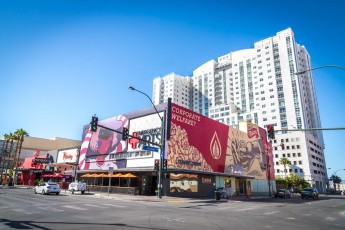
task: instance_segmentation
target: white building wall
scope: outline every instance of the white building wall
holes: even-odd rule
[[[325,160],[323,153],[324,145],[321,131],[306,132],[300,131],[287,131],[290,129],[317,128],[321,126],[312,72],[308,72],[300,77],[293,73],[311,68],[311,60],[306,48],[295,42],[293,31],[289,27],[273,36],[254,43],[254,48],[231,52],[218,58],[218,62],[211,60],[203,64],[193,71],[192,82],[192,100],[191,107],[194,111],[234,127],[242,120],[248,120],[264,128],[268,125],[274,125],[276,130],[276,138],[273,142],[274,160],[276,175],[285,176],[284,167],[278,161],[284,156],[290,159],[293,164],[288,170],[297,174],[308,180],[317,182],[313,185],[324,187],[328,179]],[[315,156],[315,145],[318,149]]]

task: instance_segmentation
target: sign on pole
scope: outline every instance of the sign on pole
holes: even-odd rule
[[[159,148],[151,146],[148,146],[144,145],[143,148],[143,150],[153,151],[154,152],[158,152]]]

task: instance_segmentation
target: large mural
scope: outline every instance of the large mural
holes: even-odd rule
[[[231,128],[229,130],[227,151],[227,155],[225,163],[226,168],[225,172],[229,173],[242,175],[253,176],[257,179],[266,179],[268,171],[268,165],[272,165],[270,170],[274,171],[272,162],[272,149],[271,144],[267,141],[266,134],[266,130],[259,127],[254,124],[247,122],[247,132],[243,132],[237,129]]]
[[[127,150],[126,142],[121,140],[123,134],[99,127],[95,133],[90,130],[90,125],[87,125],[85,131],[83,135],[83,140],[80,151],[79,167],[84,170],[91,169],[109,170],[109,168],[117,169],[126,167],[126,163],[125,160],[116,160],[113,155]],[[122,132],[123,127],[128,127],[128,119],[124,116],[121,115],[97,122],[101,125],[117,131]]]
[[[266,134],[266,130],[248,122],[247,132],[243,132],[237,129],[233,128],[172,103],[171,112],[171,129],[170,138],[168,142],[168,168],[172,167],[200,171],[226,173],[250,176],[253,176],[257,179],[266,179],[270,173],[271,179],[274,179],[274,172],[272,156],[272,145],[267,141]]]
[[[223,124],[201,115],[193,112],[187,109],[172,103],[171,112],[171,125],[170,138],[168,142],[168,167],[171,167],[201,171],[212,172],[224,172],[224,162],[225,162],[228,131],[229,127]]]

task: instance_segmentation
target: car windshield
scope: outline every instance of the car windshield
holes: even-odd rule
[[[285,189],[280,189],[277,191],[281,192],[285,192]]]
[[[304,191],[309,191],[309,192],[313,190],[311,189],[304,189]]]

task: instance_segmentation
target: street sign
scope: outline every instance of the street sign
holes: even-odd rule
[[[154,152],[158,152],[159,148],[151,146],[148,146],[144,145],[143,148],[143,150],[153,151]]]

